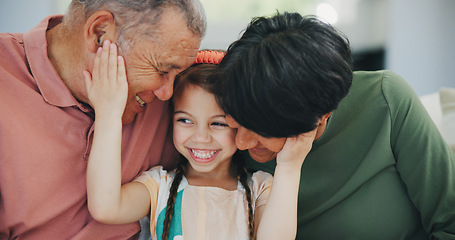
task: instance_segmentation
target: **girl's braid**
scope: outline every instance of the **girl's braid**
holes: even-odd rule
[[[252,203],[252,197],[251,190],[249,186],[247,181],[248,177],[248,173],[244,163],[245,162],[242,156],[238,150],[234,155],[232,159],[232,163],[236,166],[235,172],[236,172],[235,176],[238,176],[240,182],[244,188],[245,189],[245,193],[248,206],[248,221],[249,235],[249,239],[252,240],[254,239],[254,217]]]
[[[169,195],[167,203],[165,217],[163,225],[163,231],[162,238],[163,240],[167,240],[169,236],[170,227],[172,218],[174,213],[174,209],[175,201],[177,195],[177,191],[183,177],[184,173],[184,165],[182,160],[180,160],[176,170],[174,179],[171,186]]]

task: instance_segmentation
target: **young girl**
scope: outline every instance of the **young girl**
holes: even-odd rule
[[[227,125],[224,112],[218,105],[212,92],[212,85],[206,80],[216,69],[224,54],[219,52],[211,51],[200,52],[195,64],[180,74],[176,79],[173,102],[174,108],[174,145],[181,155],[177,170],[169,172],[158,166],[151,169],[132,182],[121,185],[121,118],[127,94],[127,85],[123,59],[117,56],[116,52],[103,45],[103,51],[99,51],[95,62],[93,79],[85,72],[88,94],[96,113],[94,138],[88,165],[87,174],[88,208],[93,217],[100,222],[111,224],[121,224],[135,222],[149,214],[152,239],[232,239],[253,239],[257,234],[263,234],[263,240],[271,233],[278,233],[283,240],[295,238],[298,180],[281,175],[279,183],[280,189],[271,192],[272,175],[260,171],[248,175],[235,145],[235,130]],[[301,156],[290,151],[288,159]],[[267,201],[270,192],[275,195],[274,200]],[[263,213],[268,217],[262,218]]]

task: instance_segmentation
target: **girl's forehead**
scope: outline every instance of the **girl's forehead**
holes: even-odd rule
[[[209,92],[203,88],[199,86],[191,84],[187,84],[180,92],[176,93],[175,98],[175,103],[176,107],[178,105],[189,106],[193,104],[200,104],[201,108],[203,106],[209,106],[216,105],[218,108],[218,105],[215,99],[215,95]]]
[[[221,117],[225,118],[225,113],[219,105],[215,98],[214,94],[210,93],[204,89],[198,86],[191,86],[193,87],[188,87],[183,90],[174,101],[174,112],[184,112],[195,117],[203,119],[211,119],[217,117]]]

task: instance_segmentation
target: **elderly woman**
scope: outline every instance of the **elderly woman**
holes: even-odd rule
[[[348,40],[337,30],[313,17],[303,17],[296,13],[284,13],[268,18],[257,18],[252,21],[241,38],[230,46],[215,78],[221,77],[225,81],[218,81],[218,100],[228,115],[228,124],[237,130],[236,144],[249,159],[248,164],[252,169],[261,169],[273,173],[282,168],[281,155],[289,151],[296,151],[292,146],[309,132],[317,131],[311,151],[305,159],[299,159],[300,181],[298,197],[298,214],[289,218],[297,218],[297,239],[455,239],[455,156],[444,141],[416,95],[403,79],[389,71],[367,72],[352,72],[351,54]]]

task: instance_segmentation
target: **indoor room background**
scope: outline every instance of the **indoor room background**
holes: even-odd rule
[[[227,49],[230,43],[237,39],[253,16],[269,16],[277,12],[292,11],[319,16],[339,29],[347,35],[350,40],[353,51],[355,70],[366,70],[389,69],[403,76],[420,96],[436,92],[442,87],[448,87],[455,88],[455,77],[452,71],[455,67],[455,0],[299,0],[200,0],[205,8],[208,19],[208,32],[201,45],[201,49]],[[22,0],[14,1],[0,0],[0,32],[25,32],[33,27],[47,15],[64,13],[70,1],[66,0]]]

